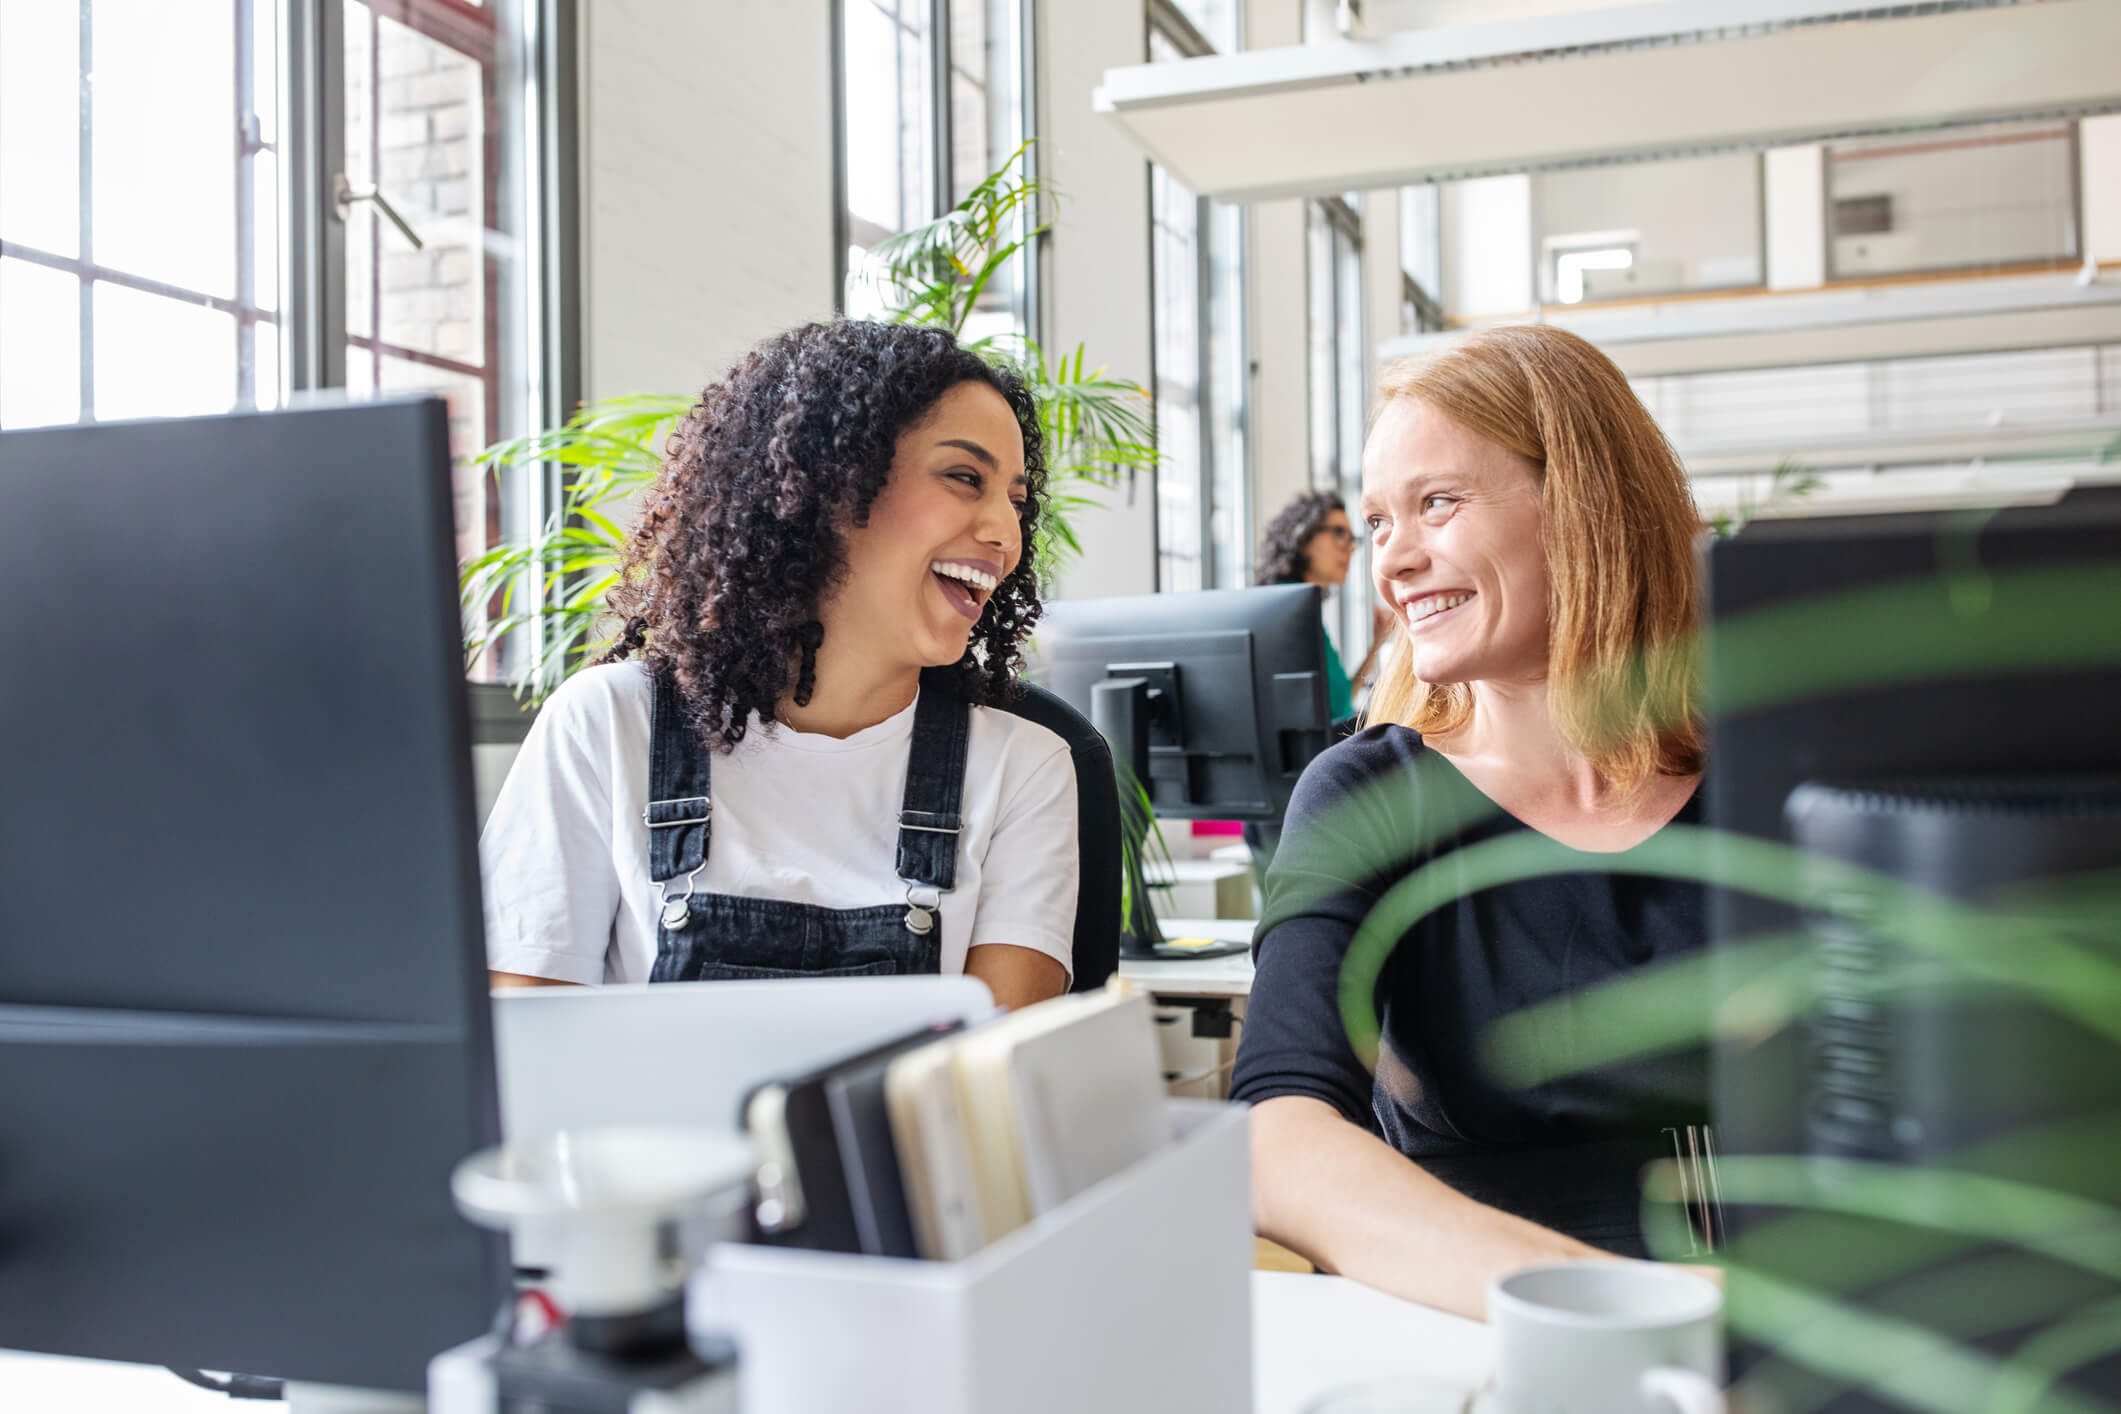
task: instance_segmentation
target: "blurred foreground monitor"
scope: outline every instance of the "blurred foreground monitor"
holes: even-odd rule
[[[2121,1407],[2121,507],[2121,492],[2098,489],[2039,508],[1760,523],[1710,548],[1708,815],[1714,971],[1710,992],[1718,1191],[1723,1207],[1740,1396],[1785,1414],[1827,1409]]]

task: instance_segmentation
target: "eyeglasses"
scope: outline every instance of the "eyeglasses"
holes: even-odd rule
[[[1331,538],[1334,542],[1342,544],[1352,544],[1354,539],[1351,529],[1341,525],[1329,525],[1322,528],[1321,532]]]

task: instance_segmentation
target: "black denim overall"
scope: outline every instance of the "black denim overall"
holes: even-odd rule
[[[710,751],[685,722],[676,686],[658,673],[654,686],[649,805],[643,810],[649,836],[650,874],[661,896],[657,955],[650,982],[935,973],[940,970],[940,895],[954,888],[970,717],[954,682],[934,670],[921,676],[895,859],[905,899],[864,908],[836,909],[790,901],[693,892],[693,881],[706,863],[710,829]],[[790,809],[815,810],[818,802],[790,801]]]

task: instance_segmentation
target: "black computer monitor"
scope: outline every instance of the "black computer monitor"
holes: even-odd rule
[[[1289,586],[1062,601],[1046,605],[1035,633],[1032,677],[1096,721],[1147,788],[1159,815],[1187,819],[1280,820],[1302,769],[1326,744],[1329,727],[1320,590],[1313,585]]]
[[[1033,638],[1032,677],[1096,722],[1113,744],[1115,758],[1145,787],[1159,817],[1280,822],[1300,773],[1328,742],[1330,730],[1320,589],[1307,584],[1242,589],[1061,601],[1046,606]],[[1145,907],[1132,919],[1122,950],[1133,957],[1151,954],[1157,942]],[[1189,949],[1184,956],[1208,956],[1226,949]]]
[[[2051,1317],[2121,1295],[2121,1286],[2052,1260],[1953,1237],[1938,1205],[1897,1188],[1906,1218],[1849,1210],[1843,1163],[1976,1172],[2109,1205],[2121,1197],[2121,1047],[2051,1003],[1911,948],[1867,911],[1882,907],[1839,872],[1848,865],[1961,904],[2048,915],[2055,882],[2068,877],[2088,956],[2121,968],[2121,907],[2082,881],[2121,868],[2121,489],[2081,490],[2048,507],[1759,523],[1710,548],[1708,819],[1734,842],[1711,850],[1728,883],[1710,894],[1724,1024],[1712,1055],[1713,1118],[1725,1162],[1794,1155],[1811,1186],[1792,1204],[1765,1203],[1748,1183],[1725,1195],[1733,1217],[1733,1311],[1745,1306],[1747,1271],[1766,1272],[1790,1291],[1821,1293],[1998,1360],[2026,1347]],[[1837,1409],[1891,1405],[1860,1378],[1830,1375],[1791,1348],[1759,1355],[1754,1377],[1777,1403]],[[1975,931],[2000,972],[2031,982],[2045,961],[2005,922]],[[1797,940],[1794,1016],[1760,1011],[1779,984],[1764,967],[1779,938]],[[2087,1124],[2104,1160],[2032,1136],[2057,1134]],[[1836,1327],[1823,1310],[1785,1329],[1809,1340]],[[1749,840],[1793,850],[1786,858],[1741,855]],[[2110,1360],[2093,1379],[2110,1397],[2121,1374]]]
[[[8,748],[0,831],[0,1347],[388,1389],[420,1390],[428,1357],[487,1328],[506,1287],[502,1250],[453,1211],[448,1178],[459,1159],[498,1140],[444,406],[421,401],[0,433],[0,737]]]

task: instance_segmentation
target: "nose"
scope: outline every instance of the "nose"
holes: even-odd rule
[[[973,532],[981,543],[998,551],[1006,572],[1014,568],[1021,549],[1022,533],[1021,514],[1016,504],[1005,492],[985,497]]]
[[[1373,572],[1380,590],[1389,601],[1390,596],[1388,586],[1394,581],[1417,576],[1428,567],[1429,558],[1418,522],[1395,521],[1388,530],[1383,540],[1373,547]]]

